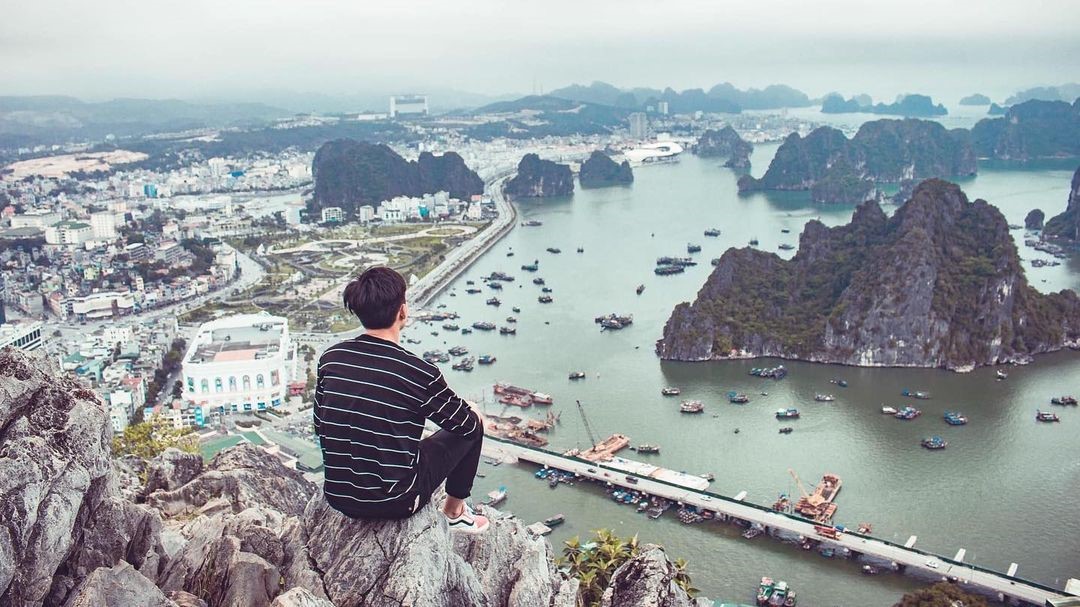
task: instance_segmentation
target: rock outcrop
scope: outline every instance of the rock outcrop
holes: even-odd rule
[[[971,130],[971,139],[978,156],[1022,162],[1044,158],[1075,157],[1080,156],[1080,97],[1073,102],[1032,100],[1011,106],[1005,109],[1003,117],[981,119]],[[994,115],[996,106],[991,106],[990,114]]]
[[[484,508],[494,526],[483,536],[454,537],[434,504],[404,521],[364,521],[347,518],[328,506],[318,487],[259,447],[248,445],[225,450],[204,465],[194,456],[170,449],[145,465],[147,484],[120,490],[120,482],[138,482],[132,462],[112,462],[110,451],[111,426],[105,406],[89,391],[58,375],[42,356],[0,349],[0,604],[16,607],[58,606],[71,607],[323,607],[386,606],[575,607],[579,583],[556,570],[551,544],[526,532],[517,518]],[[622,576],[617,595],[638,597],[635,605],[690,605],[688,596],[669,582],[672,566],[658,549],[646,566]]]
[[[483,192],[483,182],[477,174],[466,166],[460,155],[450,152],[437,156],[427,152],[421,153],[417,161],[407,161],[386,145],[374,144],[347,139],[328,141],[320,147],[314,157],[312,171],[315,184],[313,197],[308,206],[308,211],[317,214],[323,207],[340,206],[350,217],[360,205],[373,204],[399,196],[416,197],[445,190],[453,197],[464,199]]]
[[[788,262],[775,255],[750,248],[727,250],[692,304],[682,303],[675,308],[656,347],[664,359],[697,360],[766,356],[855,365],[937,367],[959,370],[975,366],[1028,361],[1032,355],[1061,349],[1080,340],[1080,298],[1072,291],[1043,295],[1028,284],[1003,215],[983,199],[970,202],[956,185],[940,180],[927,180],[917,186],[911,199],[888,218],[874,201],[858,206],[850,224],[831,228],[815,220],[806,224],[796,256]]]
[[[959,105],[982,105],[987,106],[991,104],[991,99],[985,95],[979,93],[975,93],[964,97],[959,100]]]
[[[574,183],[572,173],[569,166],[541,159],[534,152],[524,155],[517,168],[517,174],[505,183],[505,191],[509,196],[517,198],[564,196],[572,194],[574,189]]]
[[[931,97],[918,94],[911,94],[903,96],[893,103],[889,104],[882,103],[872,104],[870,99],[866,97],[856,97],[846,100],[839,94],[834,93],[825,96],[821,108],[821,113],[866,113],[912,117],[919,117],[942,116],[948,113],[946,108],[941,104],[934,104]]]
[[[692,600],[676,583],[677,572],[674,566],[666,557],[662,549],[654,545],[645,545],[639,554],[619,567],[612,576],[611,582],[601,598],[601,607],[707,607],[713,604],[706,599]]]
[[[745,140],[729,125],[719,130],[708,129],[698,140],[693,149],[694,153],[702,157],[727,157],[724,166],[747,171],[750,167],[750,155],[753,150],[753,146]]]
[[[581,165],[579,179],[583,188],[602,187],[632,183],[634,179],[632,170],[629,162],[625,160],[621,163],[617,163],[606,154],[600,151],[594,151],[586,161]]]
[[[1042,210],[1038,209],[1032,209],[1025,217],[1024,225],[1027,230],[1043,230],[1045,215]]]
[[[881,120],[864,123],[850,141],[840,130],[829,127],[819,127],[804,138],[795,133],[788,136],[778,150],[765,174],[759,180],[745,174],[738,182],[739,192],[759,190],[811,190],[820,182],[825,181],[824,191],[819,188],[819,199],[827,201],[824,192],[838,192],[840,201],[850,201],[867,193],[871,184],[898,183],[904,180],[973,175],[976,171],[976,161],[968,131],[961,129],[947,130],[938,122],[908,119],[904,120]]]
[[[1080,242],[1080,167],[1078,167],[1073,176],[1066,210],[1062,213],[1051,218],[1045,225],[1043,229],[1043,236],[1059,238]]]

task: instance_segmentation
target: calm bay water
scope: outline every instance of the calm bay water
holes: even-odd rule
[[[521,219],[543,220],[543,227],[517,227],[436,300],[462,315],[461,324],[518,316],[517,336],[477,332],[466,336],[446,334],[437,325],[413,327],[407,336],[421,340],[415,351],[463,344],[476,354],[494,354],[498,363],[465,374],[445,369],[452,385],[462,394],[490,399],[490,384],[502,380],[552,394],[563,421],[550,436],[552,450],[584,445],[589,441],[573,401],[580,399],[597,434],[627,433],[634,443],[659,443],[663,453],[640,458],[681,471],[716,474],[713,491],[731,495],[746,489],[750,501],[770,505],[780,492],[798,495],[787,469],[794,469],[811,488],[825,471],[843,478],[836,521],[850,525],[871,521],[876,536],[901,541],[918,534],[918,547],[951,555],[963,546],[967,561],[1003,570],[1018,561],[1020,575],[1060,587],[1066,578],[1080,576],[1080,410],[1055,407],[1062,424],[1036,424],[1033,414],[1055,395],[1080,392],[1080,355],[1069,352],[1040,357],[1033,365],[1009,369],[1009,380],[998,382],[989,368],[963,375],[934,370],[868,369],[787,362],[791,375],[780,382],[749,377],[747,369],[779,361],[661,363],[652,349],[674,304],[692,299],[712,269],[708,260],[758,237],[763,250],[776,251],[779,243],[797,244],[802,224],[815,217],[830,225],[848,222],[853,208],[811,206],[805,194],[737,196],[734,173],[717,162],[686,155],[676,164],[637,169],[633,186],[579,191],[571,197],[519,204]],[[554,489],[532,478],[533,466],[482,466],[474,496],[506,484],[511,495],[504,507],[530,523],[562,511],[568,521],[551,536],[553,543],[603,526],[665,545],[671,556],[689,558],[694,581],[709,598],[750,603],[760,575],[784,578],[800,593],[800,605],[889,605],[918,581],[899,575],[862,578],[855,563],[828,559],[767,539],[743,540],[735,527],[712,523],[684,526],[671,515],[654,522],[610,501],[599,487],[589,485]],[[1041,207],[1049,217],[1064,209],[1072,170],[1068,166],[1047,165],[1018,170],[983,165],[978,176],[961,183],[970,198],[982,197],[999,207],[1011,223],[1020,223],[1030,208]],[[1080,268],[1075,260],[1054,268],[1030,268],[1030,259],[1047,256],[1022,246],[1023,231],[1014,231],[1031,283],[1041,290],[1080,287]],[[688,241],[703,245],[698,265],[681,275],[660,278],[651,273],[658,255],[685,255]],[[924,413],[909,423],[879,414],[882,404],[903,405],[902,389],[931,391],[932,400],[915,403]],[[662,398],[660,388],[671,385],[707,405],[704,416],[680,415],[677,398]],[[635,315],[632,327],[602,334],[592,318],[611,312]],[[518,277],[501,292],[490,291],[478,278],[498,269]],[[758,146],[753,157],[755,175],[762,174],[777,146]],[[945,409],[962,410],[972,421],[964,427],[948,427],[940,417]],[[947,438],[950,447],[937,453],[921,449],[919,440],[935,433]],[[534,276],[542,276],[553,290],[554,304],[538,304]],[[799,407],[803,419],[781,424],[772,416],[777,407]],[[751,394],[749,405],[727,404],[729,389]],[[835,403],[814,403],[814,393],[835,393]],[[466,295],[465,280],[475,280],[485,293]],[[541,270],[534,275],[518,268],[538,258]],[[494,294],[504,302],[498,310],[483,303]],[[585,370],[588,379],[571,382],[566,374]],[[718,239],[701,235],[710,226],[724,231]],[[829,383],[832,377],[849,381],[846,390]],[[795,426],[793,435],[778,435],[780,425]],[[489,414],[504,410],[489,403]]]

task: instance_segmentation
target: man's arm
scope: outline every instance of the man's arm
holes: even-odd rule
[[[471,405],[455,393],[447,384],[444,377],[441,373],[428,386],[426,401],[420,405],[422,414],[446,431],[464,436],[470,436],[475,432],[483,432],[480,418],[472,409]]]
[[[320,364],[317,373],[317,380],[314,392],[313,419],[316,436],[322,438],[322,426],[320,417],[322,413],[321,408],[321,402],[324,395],[323,388],[323,372]]]

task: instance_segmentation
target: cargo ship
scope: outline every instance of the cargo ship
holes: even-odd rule
[[[834,474],[826,473],[812,493],[803,495],[795,505],[795,511],[819,523],[826,523],[830,521],[837,507],[833,502],[842,485],[841,479]]]

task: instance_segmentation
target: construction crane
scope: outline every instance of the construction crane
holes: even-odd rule
[[[805,488],[801,480],[797,474],[794,470],[789,468],[788,471],[794,480],[803,498],[810,500],[810,495]]]
[[[583,407],[578,399],[576,403],[583,421],[587,433],[593,449],[596,448],[598,443],[592,430]]]

